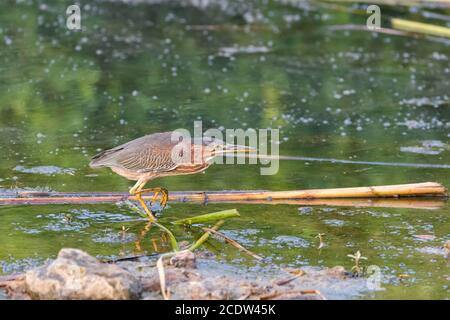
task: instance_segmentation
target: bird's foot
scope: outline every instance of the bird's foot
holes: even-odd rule
[[[154,195],[152,199],[152,204],[157,199],[160,194],[161,196],[160,205],[162,210],[166,207],[168,200],[169,197],[168,190],[164,188],[154,188],[158,190]]]
[[[158,198],[161,194],[161,198],[160,202],[161,210],[165,208],[168,201],[169,194],[168,196],[168,190],[164,188],[156,187],[157,188],[153,188],[143,189],[138,192],[140,194],[152,192],[154,194],[152,198],[151,203],[152,205]]]

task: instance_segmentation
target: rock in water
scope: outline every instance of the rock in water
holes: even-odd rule
[[[193,252],[189,251],[182,251],[173,256],[170,260],[170,264],[177,268],[188,268],[195,269],[196,267],[196,258]]]
[[[135,299],[139,298],[141,286],[137,278],[127,271],[115,265],[102,263],[95,258],[80,250],[64,248],[60,251],[56,260],[45,266],[28,271],[25,276],[25,283],[26,289],[32,298],[37,299],[119,299]]]

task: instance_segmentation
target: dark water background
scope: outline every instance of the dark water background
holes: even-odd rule
[[[133,184],[107,170],[93,171],[88,166],[89,158],[98,151],[149,133],[184,128],[193,130],[193,120],[202,120],[204,128],[280,128],[282,155],[390,162],[435,164],[450,164],[449,44],[444,41],[378,34],[364,31],[336,31],[331,26],[346,24],[364,24],[367,17],[334,10],[306,2],[295,5],[255,2],[226,2],[222,5],[197,6],[176,4],[122,4],[111,1],[93,1],[82,7],[82,33],[65,29],[65,5],[41,1],[1,1],[0,9],[0,188],[48,189],[62,191],[126,191]],[[170,204],[161,222],[236,207],[242,217],[227,221],[223,228],[226,233],[253,251],[282,266],[353,267],[348,255],[360,250],[367,259],[363,265],[378,265],[382,270],[384,291],[363,293],[362,298],[449,298],[449,268],[440,248],[449,238],[449,205],[443,202],[437,210],[311,206],[299,210],[299,205],[199,204]],[[0,208],[0,273],[12,273],[54,257],[61,247],[78,247],[101,257],[131,254],[136,250],[134,241],[146,224],[126,207],[113,205],[4,206]],[[435,181],[450,185],[449,169],[342,164],[307,161],[282,161],[277,175],[261,177],[258,166],[246,165],[213,166],[203,174],[161,179],[152,183],[176,190],[268,189],[280,190],[375,185]],[[221,259],[246,268],[255,264],[252,260],[213,239],[208,247]],[[143,250],[153,252],[152,237],[161,251],[168,249],[157,230],[152,230],[142,242]],[[173,228],[178,239],[191,241],[199,235],[198,231]],[[325,247],[318,251],[317,233],[325,233]],[[122,225],[129,229],[125,238],[119,235]],[[398,274],[407,274],[411,277],[400,282]],[[416,18],[418,14],[404,12],[405,16]]]

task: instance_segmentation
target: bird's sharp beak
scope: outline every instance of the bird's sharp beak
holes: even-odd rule
[[[233,153],[252,153],[257,152],[257,149],[256,148],[240,145],[236,145],[226,144],[222,146],[222,149],[216,150],[216,154],[220,154]]]

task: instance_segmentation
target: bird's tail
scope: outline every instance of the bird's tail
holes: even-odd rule
[[[116,147],[118,148],[108,149],[110,150],[105,150],[92,157],[91,161],[88,165],[92,168],[99,168],[104,167],[110,164],[111,164],[111,156],[123,149],[123,147]]]

